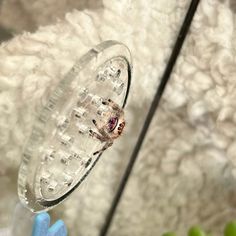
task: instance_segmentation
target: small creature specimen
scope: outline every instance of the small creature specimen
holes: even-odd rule
[[[105,113],[103,119],[107,121],[105,122],[97,122],[97,121],[93,119],[92,121],[95,126],[97,129],[98,133],[91,130],[89,131],[91,136],[96,138],[100,140],[101,142],[105,142],[105,144],[103,148],[93,153],[93,155],[96,155],[101,153],[109,147],[112,146],[114,139],[118,138],[121,135],[125,125],[124,115],[124,111],[114,102],[110,99],[106,100],[102,102],[103,105],[107,105],[109,107],[109,111]]]

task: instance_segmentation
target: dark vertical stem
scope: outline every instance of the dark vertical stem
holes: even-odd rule
[[[181,50],[189,29],[198,5],[201,0],[192,0],[178,35],[175,45],[171,54],[167,65],[163,74],[162,78],[150,107],[148,114],[147,114],[145,122],[143,126],[137,142],[130,158],[130,160],[127,166],[124,174],[122,178],[116,194],[114,198],[110,209],[107,215],[106,220],[103,226],[99,235],[102,236],[106,236],[111,224],[116,210],[129,178],[134,165],[143,143],[145,137],[154,115],[159,105],[162,96],[175,64]]]

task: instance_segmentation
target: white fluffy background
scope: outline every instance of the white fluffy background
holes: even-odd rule
[[[0,17],[0,24],[19,33],[23,30],[34,30],[41,25],[51,25],[40,28],[32,34],[25,33],[0,46],[0,52],[0,185],[2,190],[0,196],[0,222],[2,226],[8,224],[10,213],[17,199],[16,192],[17,171],[21,158],[22,149],[29,135],[35,116],[40,110],[52,90],[75,60],[97,43],[109,39],[115,39],[124,42],[131,50],[134,61],[134,74],[130,97],[126,111],[128,123],[126,132],[102,158],[84,184],[66,201],[52,212],[55,218],[60,217],[67,222],[71,236],[95,236],[99,231],[124,168],[132,149],[165,65],[189,2],[185,0],[178,1],[172,0],[119,0],[90,1],[11,0],[3,2]],[[168,230],[176,230],[183,236],[190,225],[200,223],[207,229],[213,229],[214,235],[219,235],[226,220],[236,216],[233,210],[236,204],[235,197],[236,135],[235,116],[236,100],[235,17],[232,1],[202,0],[194,20],[191,30],[164,96],[161,106],[156,114],[112,226],[110,235],[128,236],[145,236],[158,235]],[[65,13],[74,8],[81,10],[68,13],[63,17]],[[61,18],[60,23],[55,23],[55,18]],[[17,4],[22,7],[13,8]]]

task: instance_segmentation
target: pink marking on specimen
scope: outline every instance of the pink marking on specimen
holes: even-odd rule
[[[116,127],[118,122],[118,118],[117,117],[113,117],[109,119],[108,123],[109,131],[112,132]]]

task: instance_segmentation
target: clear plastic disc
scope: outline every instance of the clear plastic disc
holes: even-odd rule
[[[103,104],[104,99],[110,99],[121,107],[124,107],[129,90],[131,77],[131,57],[128,48],[122,44],[114,41],[106,41],[91,49],[89,52],[79,59],[59,84],[48,100],[47,104],[42,110],[41,114],[36,120],[31,135],[23,153],[23,157],[19,172],[18,183],[18,193],[21,200],[28,208],[35,212],[52,208],[63,200],[78,187],[94,166],[101,155],[101,153],[94,155],[95,152],[103,147],[104,143],[97,139],[89,135],[89,131],[94,129],[93,119],[103,122],[106,117],[102,114],[106,113],[109,107]]]

